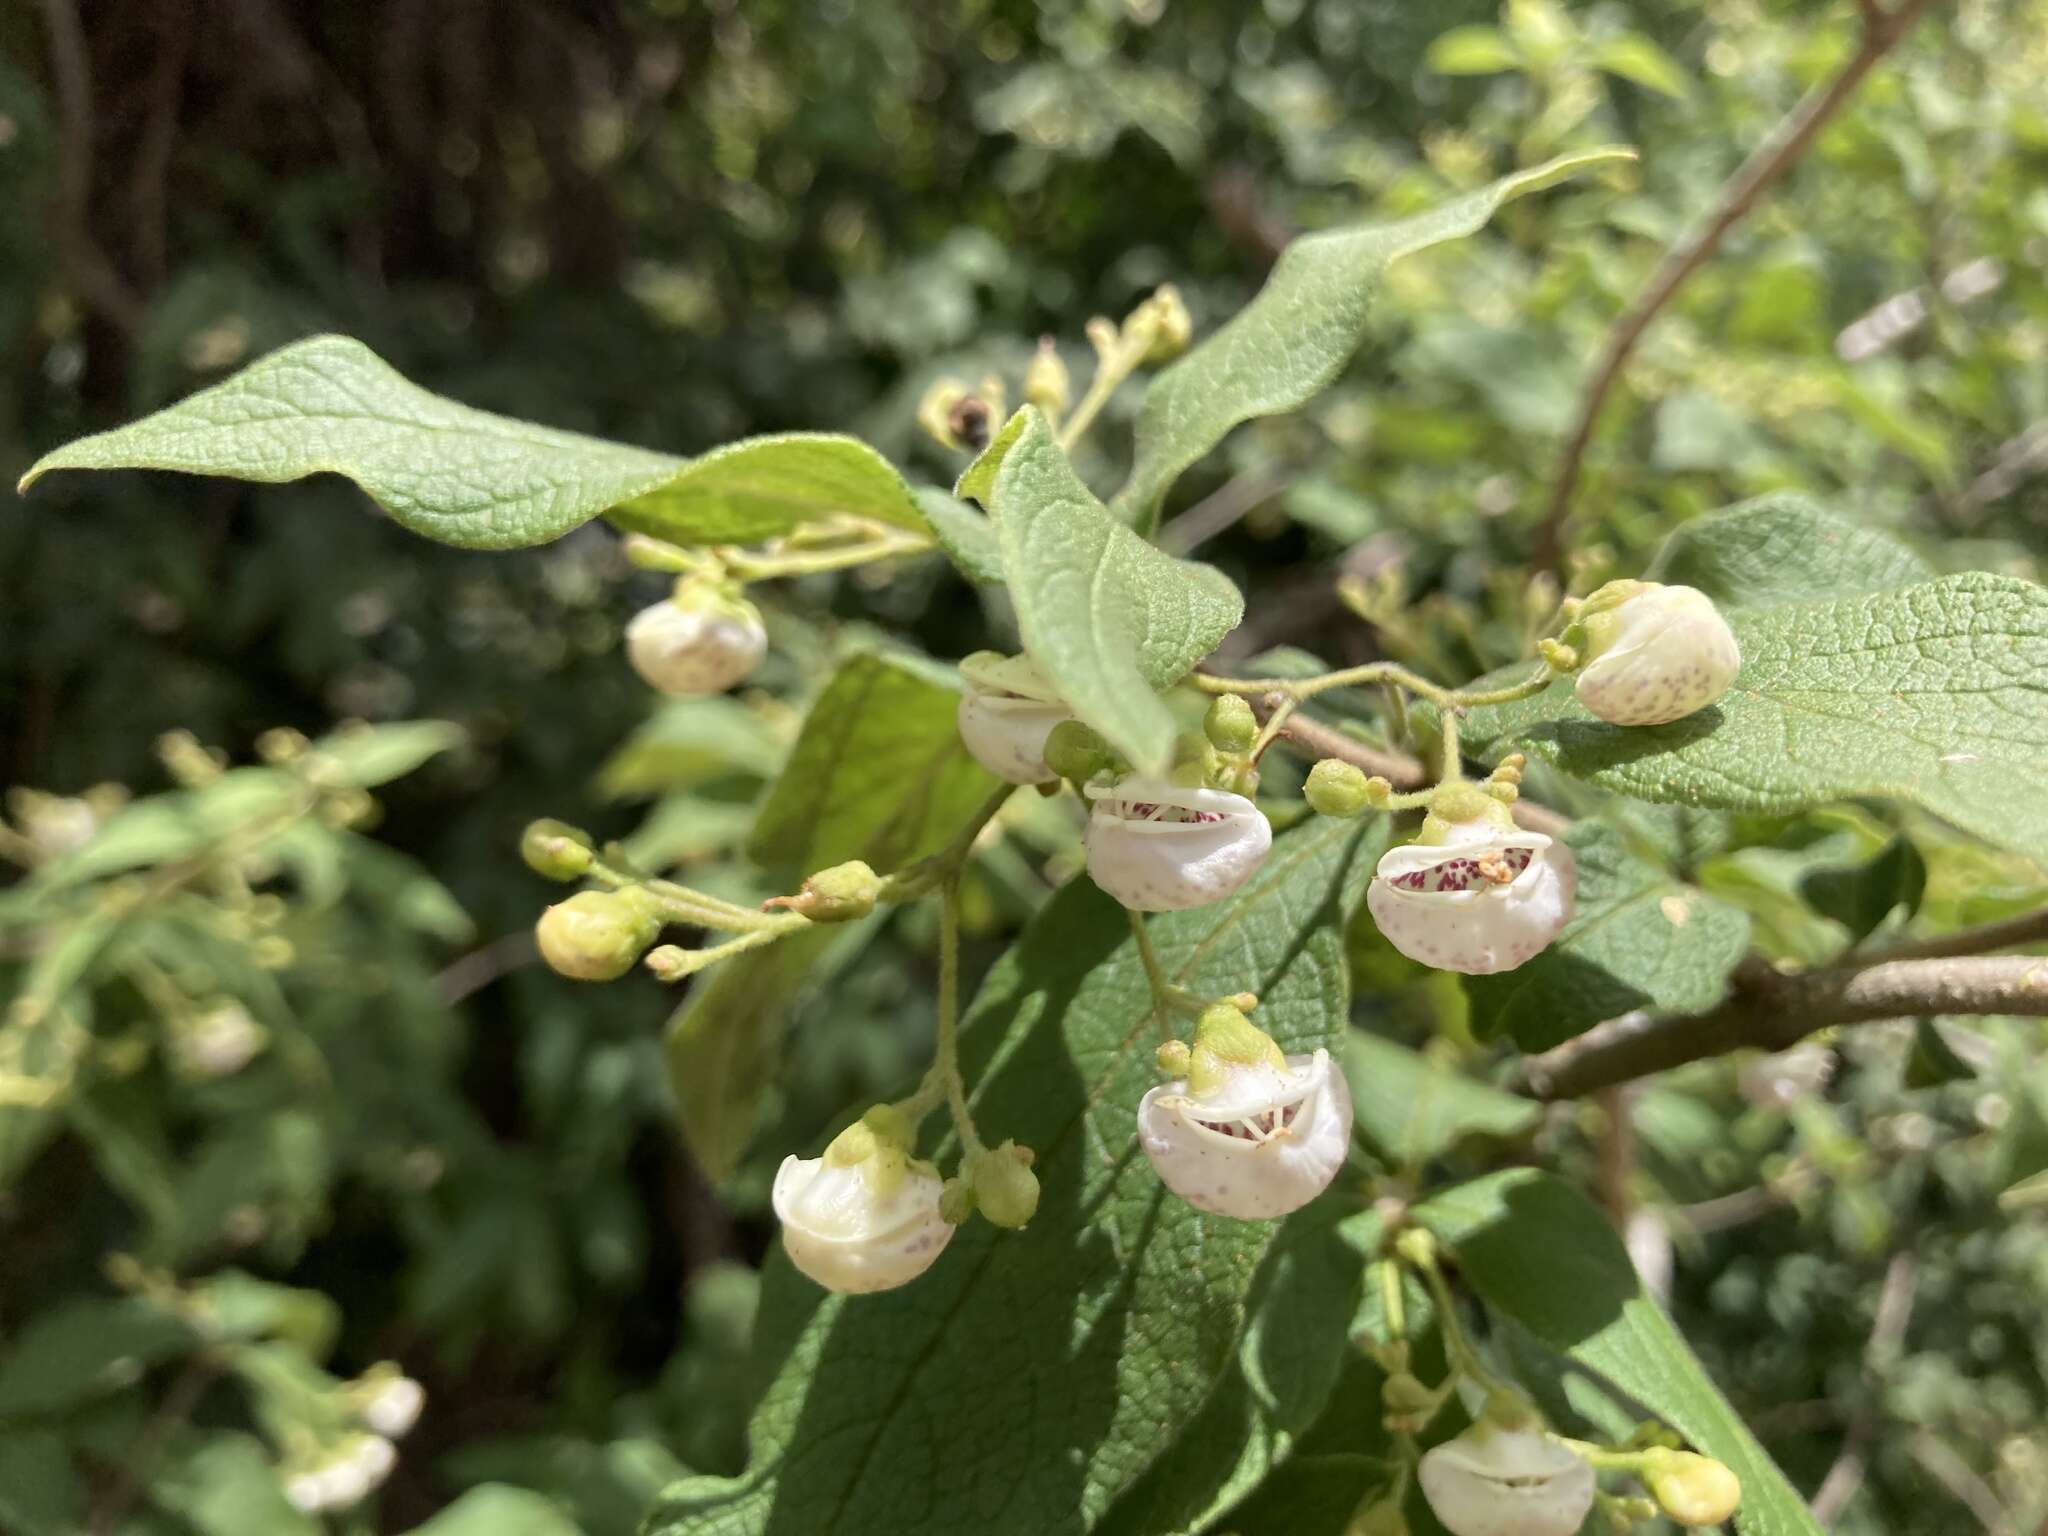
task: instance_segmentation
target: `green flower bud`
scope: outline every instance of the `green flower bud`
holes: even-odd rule
[[[856,920],[873,913],[883,882],[865,862],[855,860],[817,872],[805,880],[796,895],[773,898],[764,906],[787,909],[818,923],[832,923]]]
[[[591,841],[587,833],[556,820],[543,819],[534,821],[526,828],[521,841],[522,857],[529,867],[547,878],[564,881],[580,878],[591,868],[594,858]]]
[[[1720,1461],[1688,1451],[1654,1449],[1644,1454],[1642,1473],[1644,1483],[1664,1513],[1680,1525],[1698,1527],[1719,1525],[1732,1517],[1741,1502],[1742,1488],[1736,1474]]]
[[[1143,360],[1147,365],[1158,366],[1172,361],[1186,351],[1192,339],[1192,319],[1177,288],[1171,284],[1163,284],[1133,316],[1133,322],[1148,324],[1152,327],[1152,340]]]
[[[1233,1003],[1217,1002],[1205,1009],[1197,1020],[1194,1043],[1190,1055],[1189,1086],[1198,1097],[1215,1092],[1233,1067],[1263,1065],[1286,1071],[1287,1058],[1270,1036],[1253,1024]]]
[[[1040,1194],[1039,1181],[1031,1170],[1032,1150],[1007,1140],[974,1160],[970,1177],[977,1206],[988,1220],[1000,1227],[1017,1230],[1028,1224],[1037,1209]]]
[[[1334,758],[1327,758],[1317,762],[1311,770],[1304,785],[1304,798],[1319,815],[1336,818],[1348,818],[1358,815],[1372,804],[1372,780],[1356,765]]]
[[[1051,336],[1041,338],[1024,378],[1024,395],[1026,400],[1051,416],[1066,411],[1071,397],[1070,375]]]
[[[1082,783],[1113,767],[1112,755],[1104,739],[1091,728],[1077,720],[1065,720],[1054,726],[1047,737],[1043,755],[1046,765],[1056,777]]]
[[[1190,1070],[1192,1057],[1190,1049],[1186,1042],[1174,1038],[1160,1045],[1155,1052],[1155,1060],[1159,1070],[1170,1077],[1185,1077]]]
[[[658,917],[643,894],[631,887],[618,891],[584,891],[546,909],[536,926],[536,939],[545,962],[559,974],[572,979],[596,981],[612,980],[624,974],[650,945],[661,927]]]
[[[1208,739],[1218,750],[1228,753],[1242,753],[1251,749],[1259,733],[1259,723],[1249,703],[1241,696],[1226,693],[1213,700],[1204,717],[1204,731]]]

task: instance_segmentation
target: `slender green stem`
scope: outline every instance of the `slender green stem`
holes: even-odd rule
[[[1412,732],[1406,696],[1399,687],[1390,682],[1382,686],[1388,712],[1389,726],[1395,743],[1401,745],[1412,745]]]
[[[1389,1333],[1394,1340],[1401,1341],[1406,1339],[1405,1299],[1399,1264],[1388,1259],[1380,1264],[1380,1282],[1383,1309],[1385,1313]]]
[[[1434,1262],[1417,1266],[1435,1301],[1439,1325],[1454,1371],[1468,1377],[1487,1394],[1513,1391],[1485,1367],[1465,1332],[1448,1285]]]
[[[1143,915],[1134,910],[1126,909],[1154,1002],[1154,1014],[1164,1039],[1176,1038],[1172,1018],[1175,1007],[1186,1007],[1184,990],[1173,986],[1168,980],[1154,947]]]
[[[1494,690],[1479,692],[1460,691],[1455,695],[1457,703],[1468,708],[1504,703],[1532,696],[1548,687],[1556,675],[1549,663],[1543,662],[1531,676],[1518,683]]]
[[[969,1158],[980,1155],[984,1149],[973,1124],[958,1060],[959,883],[956,874],[940,885],[941,909],[936,1070],[940,1071],[953,1123],[963,1149]]]
[[[911,536],[881,534],[860,542],[831,549],[800,553],[786,552],[751,554],[737,550],[725,552],[723,558],[727,571],[739,580],[753,582],[842,569],[875,561],[927,552],[936,547],[931,541]]]
[[[1249,752],[1250,762],[1257,763],[1271,744],[1282,733],[1289,717],[1299,706],[1300,700],[1287,696],[1273,711]]]
[[[1441,709],[1439,716],[1442,756],[1440,783],[1454,783],[1463,778],[1459,738],[1460,711],[1454,707]]]
[[[656,900],[666,921],[720,931],[752,933],[772,928],[782,920],[777,917],[746,908],[671,881],[646,879],[636,873],[599,859],[593,862],[588,874],[592,880],[614,889],[638,885]]]
[[[1058,443],[1071,452],[1118,387],[1138,368],[1155,339],[1150,329],[1135,327],[1112,347],[1101,354],[1090,386],[1058,432]]]
[[[879,902],[900,903],[920,898],[951,876],[956,876],[963,869],[982,831],[1014,794],[1018,786],[1003,784],[997,788],[960,829],[946,847],[886,878],[877,896]]]
[[[1191,681],[1204,692],[1255,695],[1276,692],[1300,702],[1332,689],[1389,683],[1441,706],[1455,701],[1454,691],[1433,683],[1398,663],[1376,662],[1304,679],[1234,679],[1195,674]]]

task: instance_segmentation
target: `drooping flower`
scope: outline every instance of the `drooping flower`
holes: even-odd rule
[[[1457,1437],[1438,1445],[1422,1456],[1417,1477],[1431,1510],[1452,1536],[1575,1536],[1592,1506],[1596,1481],[1590,1463],[1537,1430],[1503,1428],[1484,1421]]]
[[[1199,1210],[1246,1220],[1276,1218],[1301,1207],[1328,1186],[1346,1159],[1353,1110],[1347,1084],[1325,1050],[1288,1056],[1230,1004],[1215,1004],[1198,1024],[1188,1075],[1152,1088],[1137,1110],[1140,1143],[1163,1183]]]
[[[1577,699],[1597,717],[1619,726],[1661,725],[1690,715],[1718,700],[1732,685],[1741,667],[1740,649],[1732,631],[1709,597],[1690,586],[1624,581],[1611,583],[1589,596],[1577,622],[1586,634],[1575,690]]]
[[[878,1134],[873,1113],[837,1136],[818,1159],[785,1158],[773,1183],[772,1204],[781,1223],[784,1248],[799,1271],[830,1290],[852,1294],[880,1291],[906,1284],[930,1267],[955,1230],[939,1213],[942,1179],[929,1164],[912,1159],[885,1120]]]
[[[1271,847],[1271,825],[1249,798],[1225,791],[1180,785],[1156,776],[1128,775],[1109,786],[1091,786],[1087,792],[1093,804],[1086,834],[1087,869],[1094,882],[1128,909],[1146,912],[1171,911],[1207,905],[1231,895],[1261,867]]]
[[[627,653],[634,670],[652,687],[673,697],[722,693],[750,677],[766,653],[767,635],[758,609],[744,598],[705,582],[683,584],[672,598],[642,610],[629,622],[625,634]]]
[[[1522,830],[1501,803],[1474,790],[1455,799],[1439,791],[1438,809],[1426,818],[1421,839],[1383,854],[1368,892],[1368,907],[1382,934],[1404,955],[1432,967],[1477,975],[1517,968],[1547,947],[1573,916],[1577,868],[1569,849],[1545,835]],[[1472,813],[1469,819],[1447,819],[1445,809]]]
[[[1045,764],[1046,739],[1055,727],[1073,716],[1041,672],[1026,655],[1007,657],[989,650],[968,655],[959,665],[965,688],[957,710],[957,726],[968,750],[984,768],[1010,784],[1041,783],[1058,776]]]

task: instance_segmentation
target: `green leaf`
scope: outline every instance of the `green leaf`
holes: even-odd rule
[[[857,439],[835,434],[790,433],[749,439],[717,449],[693,460],[657,487],[610,508],[607,515],[616,525],[679,544],[757,542],[810,522],[850,514],[918,532],[930,532],[903,477],[877,451]]]
[[[1920,556],[1892,535],[1828,510],[1803,496],[1773,494],[1682,524],[1667,539],[1645,574],[1648,579],[1697,587],[1725,609],[1773,606],[1886,591],[1930,579],[1935,573]]]
[[[1915,1021],[1913,1042],[1903,1067],[1902,1086],[1910,1091],[1975,1079],[1980,1071],[1959,1053],[1946,1035],[1940,1021],[1923,1017]]]
[[[1455,27],[1443,33],[1431,42],[1424,58],[1425,67],[1436,73],[1452,75],[1479,75],[1519,69],[1523,61],[1510,39],[1494,27],[1473,25]]]
[[[884,874],[943,847],[999,783],[973,760],[960,740],[955,719],[961,691],[954,674],[904,654],[866,653],[843,664],[811,708],[787,763],[761,807],[749,851],[757,861],[795,876],[859,857]]]
[[[2033,790],[2048,741],[2048,590],[2017,578],[1965,573],[1889,592],[1731,613],[1744,663],[1735,687],[1717,704],[1670,725],[1629,729],[1599,722],[1575,702],[1567,679],[1526,700],[1471,710],[1466,722],[1470,750],[1489,757],[1522,747],[1576,777],[1645,801],[1773,813],[1795,812],[1863,794],[1906,800],[1985,840],[2033,856],[2048,843],[2048,801]]]
[[[558,1504],[540,1494],[502,1484],[487,1484],[471,1489],[424,1524],[414,1527],[408,1536],[581,1536],[578,1525]]]
[[[85,1492],[62,1436],[49,1429],[28,1429],[17,1431],[0,1431],[0,1527],[15,1536],[74,1536],[83,1529]]]
[[[50,470],[143,468],[209,474],[274,485],[328,472],[350,479],[411,532],[462,548],[503,549],[547,542],[614,508],[619,524],[677,542],[737,542],[763,538],[820,518],[848,513],[923,532],[926,526],[901,476],[868,445],[844,436],[800,433],[746,440],[691,461],[477,410],[419,388],[357,340],[326,334],[272,352],[228,379],[134,423],[69,444],[39,459],[19,484],[23,490]]]
[[[1742,1481],[1743,1501],[1735,1522],[1742,1536],[1823,1536],[1805,1504],[1740,1420],[1659,1306],[1644,1293],[1624,1246],[1603,1214],[1571,1186],[1541,1171],[1515,1168],[1435,1195],[1415,1209],[1414,1217],[1454,1251],[1458,1273],[1493,1309],[1518,1323],[1537,1339],[1643,1405],[1702,1451],[1725,1462]]]
[[[916,502],[930,529],[957,568],[972,581],[987,585],[1000,584],[1005,580],[1001,551],[995,531],[987,517],[962,501],[940,489],[925,486],[915,491]]]
[[[784,743],[761,714],[728,695],[669,699],[605,761],[596,778],[600,792],[608,798],[625,798],[689,790],[732,773],[766,779],[777,773],[784,756]]]
[[[1353,1096],[1355,1128],[1385,1159],[1402,1168],[1417,1167],[1444,1154],[1467,1137],[1514,1139],[1526,1134],[1541,1117],[1541,1109],[1531,1101],[1480,1082],[1420,1052],[1368,1033],[1354,1031],[1346,1042],[1344,1061]]]
[[[1727,976],[1749,948],[1749,919],[1741,910],[1675,878],[1631,849],[1617,831],[1597,821],[1580,821],[1565,836],[1578,862],[1579,885],[1574,917],[1551,947],[1515,970],[1467,979],[1474,1031],[1485,1039],[1507,1034],[1525,1051],[1545,1050],[1604,1020],[1637,1009],[1686,1014],[1712,1007],[1725,993]]]
[[[772,1373],[753,1419],[751,1468],[737,1479],[691,1478],[669,1489],[648,1527],[651,1536],[738,1536],[770,1529],[949,1536],[980,1523],[1017,1532],[1089,1531],[1197,1414],[1238,1357],[1250,1288],[1278,1228],[1203,1216],[1165,1192],[1135,1144],[1134,1105],[1156,1078],[1149,992],[1123,913],[1088,882],[1073,881],[1048,904],[981,988],[964,1030],[965,1066],[983,1136],[1013,1137],[1036,1150],[1043,1193],[1038,1219],[1021,1235],[970,1222],[926,1275],[902,1290],[856,1298],[825,1296],[777,1256],[768,1267],[756,1347]],[[1360,898],[1377,850],[1355,825],[1319,821],[1281,836],[1261,874],[1229,903],[1155,919],[1151,928],[1169,976],[1207,995],[1248,987],[1260,995],[1259,1022],[1291,1051],[1336,1043],[1348,1003],[1341,943],[1342,914]]]
[[[1851,943],[1859,943],[1902,906],[1909,917],[1918,909],[1927,884],[1927,867],[1916,846],[1904,836],[1894,837],[1877,856],[1862,865],[1821,867],[1808,873],[1801,882],[1801,893],[1814,909],[1847,927]]]
[[[409,774],[434,757],[462,745],[467,737],[460,727],[448,722],[430,720],[369,725],[359,725],[339,730],[310,744],[320,766],[320,784],[371,788]]]
[[[1334,381],[1363,338],[1370,307],[1387,267],[1400,256],[1478,231],[1503,203],[1595,165],[1634,157],[1628,149],[1604,148],[1558,158],[1515,174],[1418,215],[1388,224],[1348,226],[1300,237],[1284,250],[1263,288],[1244,309],[1151,382],[1139,413],[1134,468],[1114,507],[1128,521],[1147,526],[1176,476],[1220,443],[1231,428],[1245,421],[1297,409]]]
[[[10,1338],[0,1369],[0,1418],[56,1412],[103,1393],[128,1389],[143,1368],[191,1349],[195,1341],[187,1327],[141,1299],[79,1299],[37,1314]]]
[[[176,1514],[203,1536],[316,1536],[323,1526],[291,1505],[262,1443],[249,1434],[222,1433],[209,1436],[193,1453],[157,1474],[151,1486],[153,1500]]]
[[[1594,61],[1603,70],[1674,99],[1685,100],[1690,97],[1692,86],[1690,78],[1681,66],[1653,40],[1641,33],[1629,32],[1603,42],[1595,52]]]
[[[1242,596],[1230,581],[1212,567],[1167,556],[1110,515],[1080,480],[1039,411],[1028,406],[1017,414],[1021,425],[994,473],[988,498],[1026,651],[1077,715],[1141,771],[1162,771],[1170,761],[1176,721],[1156,691],[1178,680],[1234,628],[1243,614]]]

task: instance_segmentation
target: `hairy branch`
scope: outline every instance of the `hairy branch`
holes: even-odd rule
[[[1729,997],[1714,1009],[1697,1015],[1657,1017],[1637,1012],[1612,1020],[1522,1064],[1525,1091],[1542,1100],[1573,1099],[1609,1086],[1741,1048],[1785,1049],[1822,1027],[1937,1014],[2048,1016],[2048,956],[1944,956],[1928,958],[1881,958],[1786,975],[1753,956],[1736,969]]]
[[[1863,79],[1936,0],[1899,0],[1889,11],[1872,2],[1863,4],[1864,23],[1859,45],[1833,78],[1804,97],[1755,149],[1725,184],[1708,214],[1671,250],[1647,284],[1613,328],[1583,394],[1575,426],[1564,452],[1544,520],[1538,529],[1534,559],[1538,569],[1557,571],[1561,560],[1564,530],[1583,461],[1605,400],[1644,332],[1691,276],[1713,255],[1728,232],[1749,213],[1764,192],[1801,158],[1821,129],[1853,95]]]

